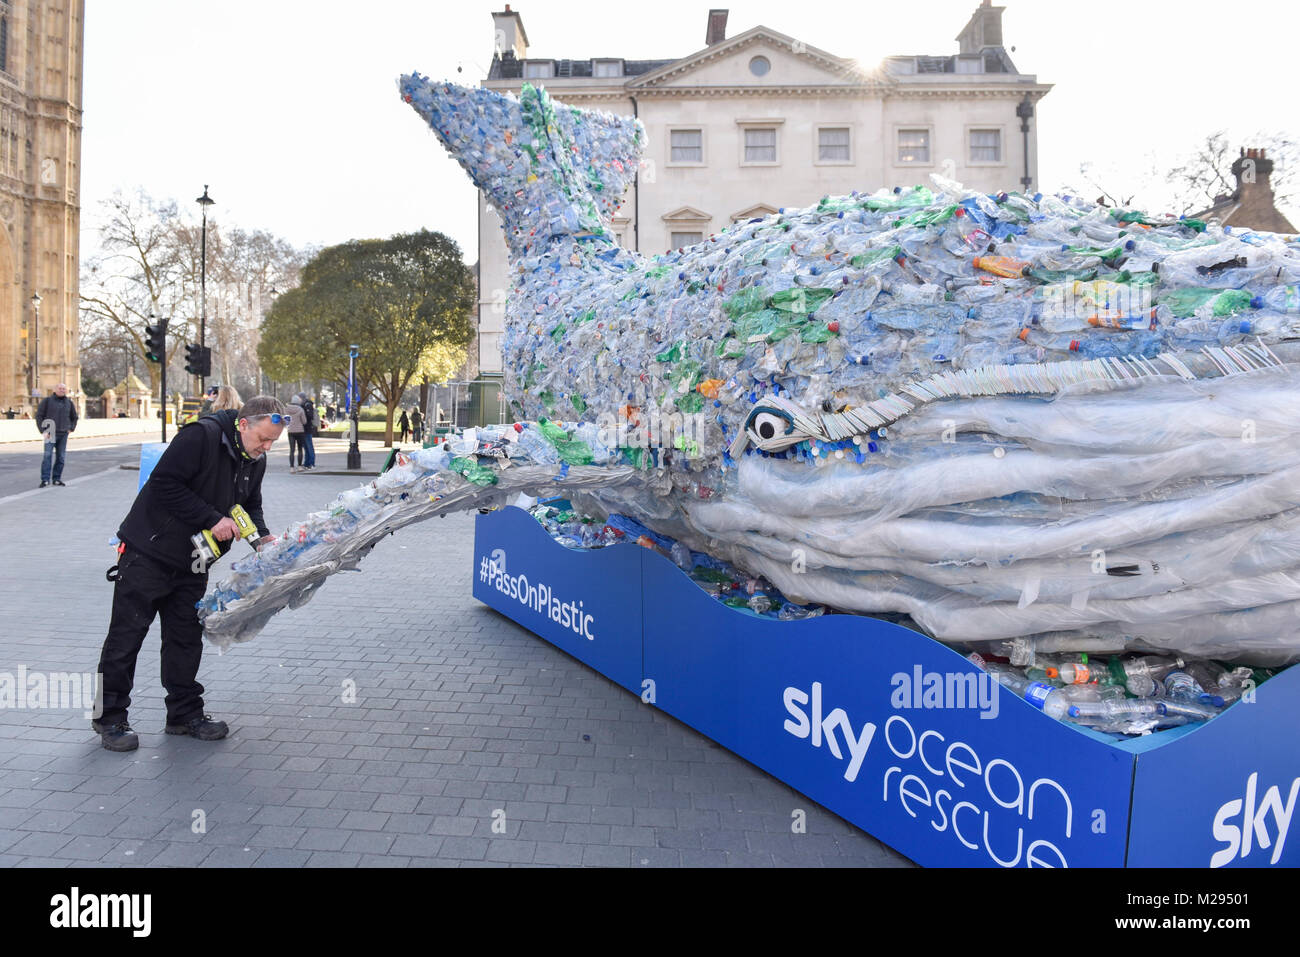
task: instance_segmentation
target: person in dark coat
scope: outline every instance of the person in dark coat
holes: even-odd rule
[[[410,430],[410,423],[408,413],[403,408],[399,421],[400,437],[399,441],[403,443],[407,442]]]
[[[55,388],[53,394],[42,399],[37,408],[36,424],[45,438],[44,450],[41,468],[40,489],[52,483],[55,486],[64,486],[62,479],[66,455],[66,447],[69,434],[76,429],[78,414],[75,403],[68,397],[66,384],[60,382]]]
[[[219,542],[231,542],[239,530],[229,513],[234,505],[242,505],[257,529],[256,548],[272,540],[263,517],[261,486],[266,467],[266,454],[285,426],[284,408],[276,398],[258,395],[238,410],[222,410],[182,427],[158,461],[117,532],[122,545],[117,565],[111,619],[98,667],[101,676],[102,712],[92,725],[107,750],[130,751],[138,748],[138,737],[127,721],[138,653],[155,616],[161,617],[162,684],[167,691],[165,732],[213,741],[227,736],[228,726],[204,713],[203,686],[196,680],[202,654],[202,630],[196,607],[207,587],[208,565],[192,546],[191,536],[208,528]]]

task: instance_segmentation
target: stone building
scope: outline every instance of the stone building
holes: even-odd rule
[[[0,402],[0,406],[35,411],[33,391],[46,396],[59,381],[67,384],[70,394],[83,408],[78,351],[78,297],[84,0],[0,0]],[[39,309],[32,301],[39,294]]]
[[[557,102],[641,118],[648,134],[643,168],[613,223],[619,244],[651,255],[698,242],[732,223],[857,190],[929,183],[929,174],[938,173],[985,192],[1027,188],[1037,181],[1035,105],[1052,87],[1016,70],[1002,37],[1002,8],[983,0],[957,37],[958,49],[953,54],[889,56],[879,65],[859,64],[762,25],[728,38],[728,10],[709,10],[704,47],[680,59],[630,60],[611,56],[564,60],[535,55],[518,11],[493,13],[495,49],[485,88],[518,93],[525,81],[546,88]],[[482,376],[500,375],[506,280],[506,249],[499,218],[479,193],[479,303],[478,368]]]
[[[1206,220],[1217,219],[1222,225],[1287,234],[1296,234],[1295,226],[1276,208],[1274,194],[1270,179],[1274,166],[1274,160],[1267,158],[1265,149],[1243,148],[1231,168],[1237,186],[1231,194],[1220,195],[1211,207],[1194,214],[1194,218]]]

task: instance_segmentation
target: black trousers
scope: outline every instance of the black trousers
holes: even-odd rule
[[[103,693],[102,724],[109,725],[127,720],[137,657],[155,616],[161,617],[161,680],[166,692],[167,723],[180,724],[203,714],[203,686],[196,681],[202,655],[202,629],[195,604],[204,596],[208,576],[164,564],[128,546],[118,564],[110,625],[99,663]]]
[[[296,467],[304,464],[305,456],[305,445],[302,433],[288,433],[289,445],[289,451],[291,467]]]

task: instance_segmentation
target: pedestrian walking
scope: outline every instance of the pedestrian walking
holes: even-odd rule
[[[117,532],[122,543],[118,564],[109,572],[115,582],[111,618],[98,669],[101,676],[102,712],[92,725],[104,748],[114,751],[134,751],[140,742],[128,721],[137,657],[155,616],[161,617],[161,678],[167,692],[165,733],[215,741],[228,735],[228,725],[204,713],[203,686],[196,680],[202,656],[202,629],[196,606],[207,588],[208,566],[196,553],[190,537],[206,529],[219,541],[230,542],[239,532],[230,512],[234,505],[242,506],[257,529],[256,549],[273,540],[263,516],[261,486],[266,466],[265,456],[285,426],[284,408],[276,398],[258,395],[238,410],[222,410],[181,428],[158,461]]]
[[[410,423],[408,414],[404,408],[399,419],[400,437],[399,441],[403,443],[407,442],[410,430]]]
[[[311,398],[305,393],[300,393],[297,397],[297,404],[303,409],[303,421],[304,427],[302,440],[304,447],[304,459],[302,471],[312,471],[315,467],[315,461],[314,438],[318,431],[320,422],[319,415]]]
[[[79,418],[76,405],[67,395],[67,387],[64,382],[55,386],[53,394],[42,399],[37,408],[36,424],[45,438],[41,468],[40,489],[50,485],[65,486],[62,477],[65,461],[68,436],[76,427]]]
[[[419,410],[418,406],[413,406],[411,412],[411,422],[413,441],[417,444],[421,444],[423,441],[424,417]]]
[[[287,431],[289,441],[290,473],[297,473],[304,460],[305,447],[303,441],[304,424],[302,407],[295,402],[285,406],[285,413],[288,418]]]

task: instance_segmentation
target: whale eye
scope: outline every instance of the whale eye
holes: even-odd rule
[[[771,451],[776,451],[796,443],[797,439],[791,440],[785,437],[791,436],[794,428],[792,418],[786,411],[767,408],[753,410],[746,424],[746,428],[753,442],[760,448]]]

